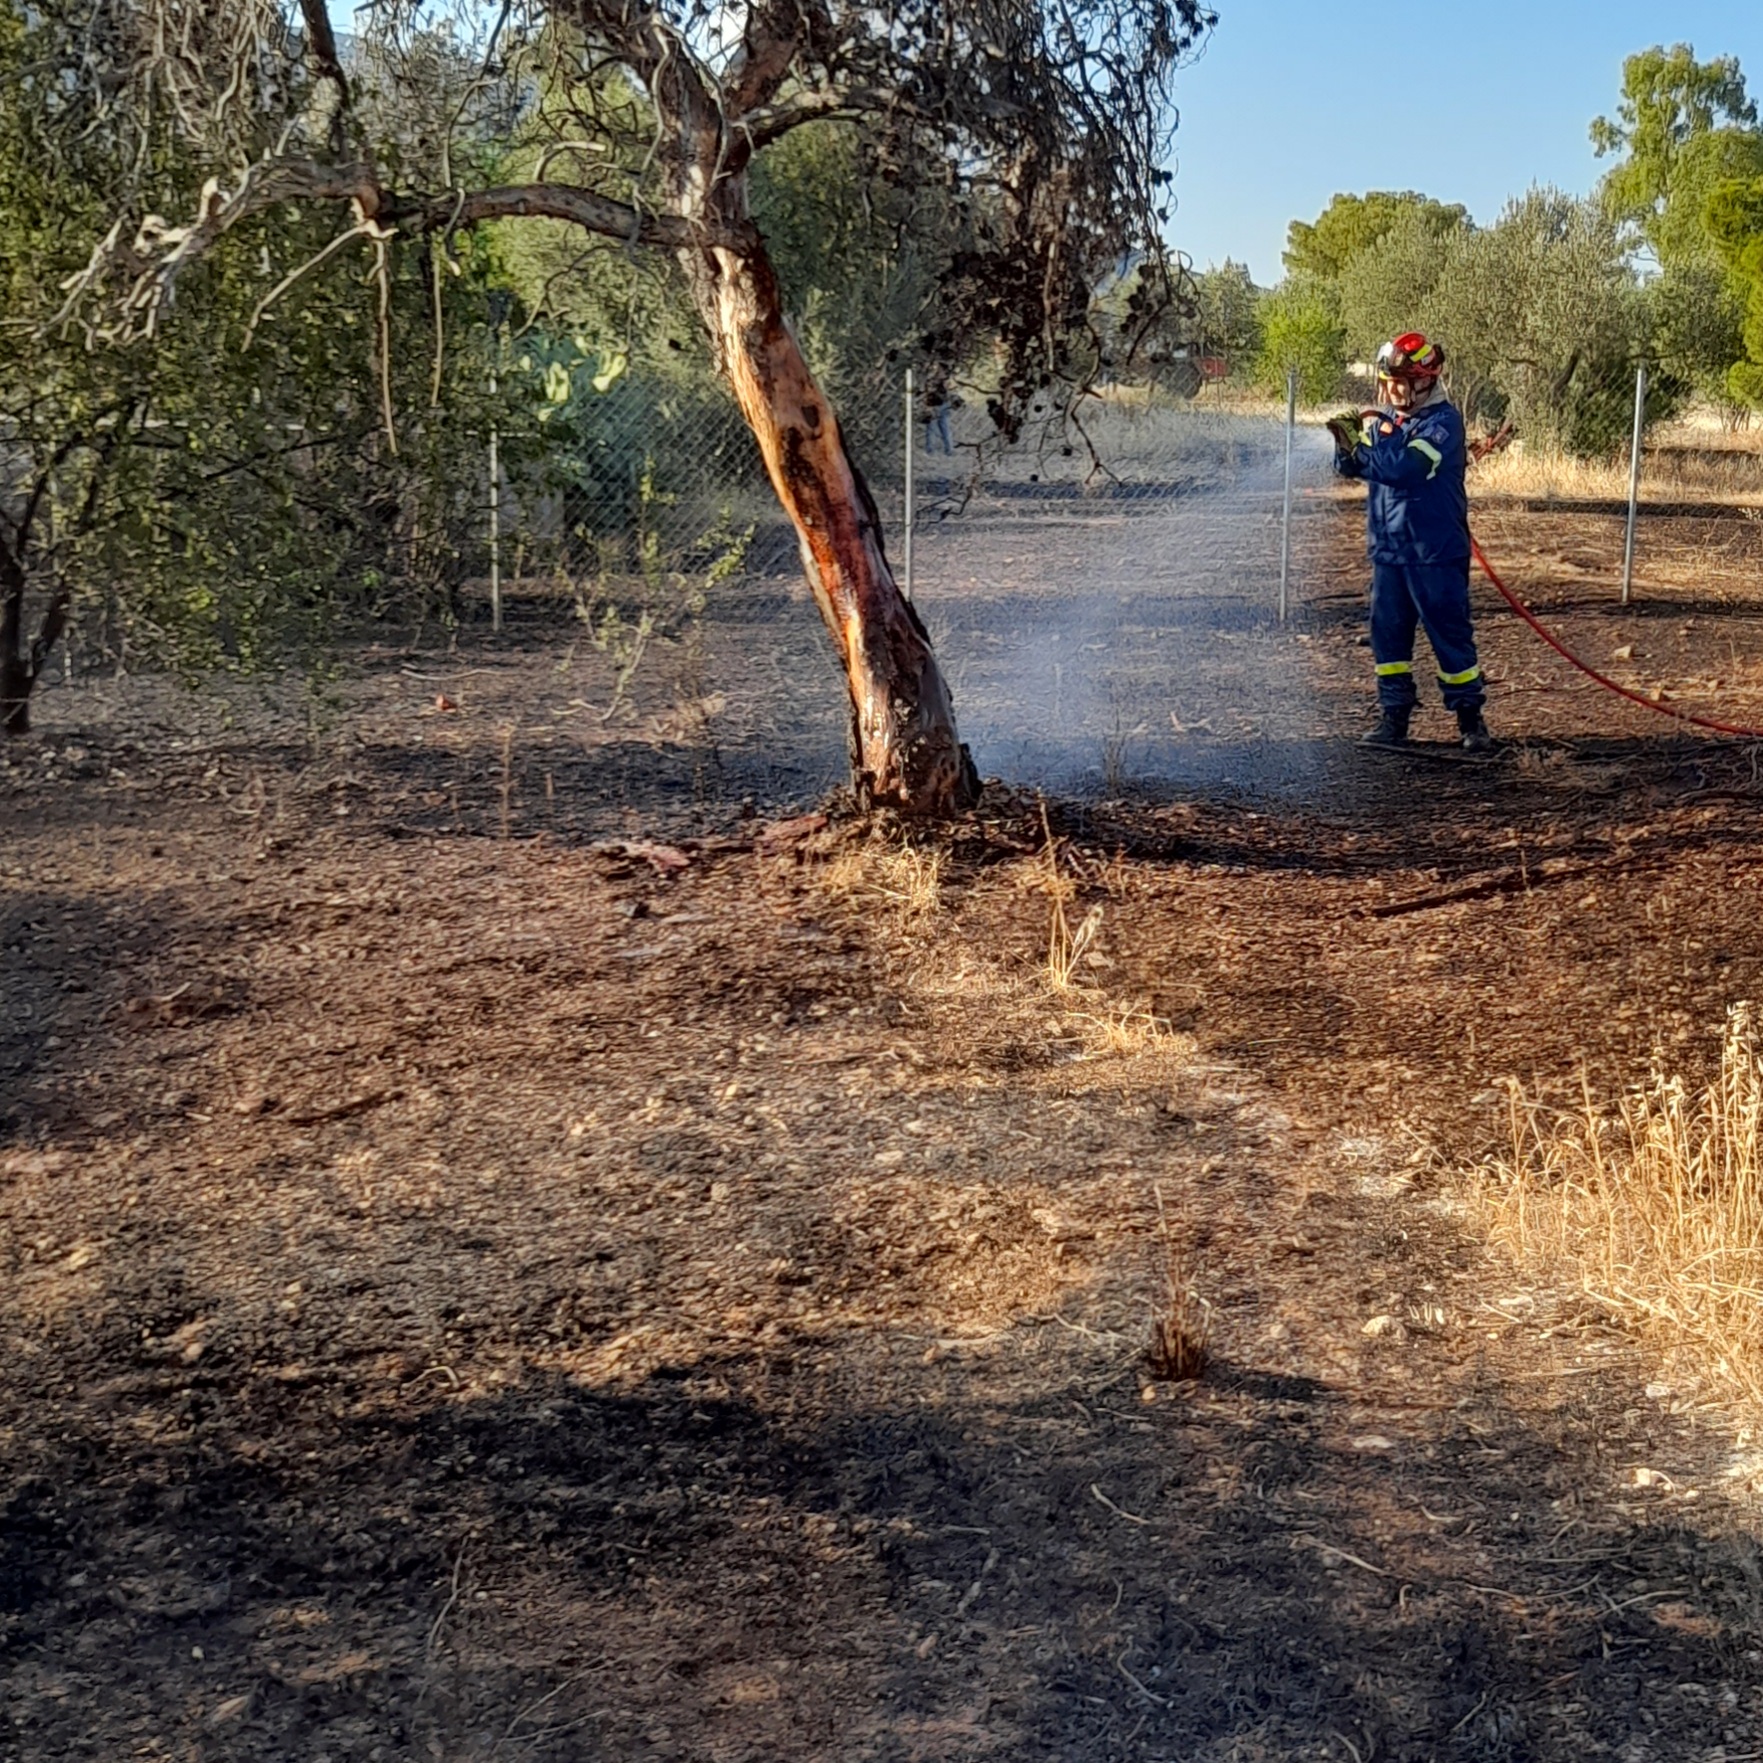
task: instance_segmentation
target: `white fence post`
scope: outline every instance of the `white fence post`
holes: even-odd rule
[[[500,564],[500,538],[501,492],[499,458],[499,430],[493,421],[489,433],[488,464],[489,482],[488,538],[489,548],[489,577],[493,632],[499,633],[502,628],[502,606]],[[489,377],[489,388],[492,404],[497,394],[497,378],[493,367]]]
[[[1295,416],[1298,388],[1298,373],[1295,367],[1287,371],[1287,403],[1284,458],[1284,480],[1278,613],[1280,624],[1287,621],[1292,506],[1293,502],[1293,458],[1295,431]]]
[[[1637,368],[1628,501],[1621,596],[1621,605],[1630,605],[1635,545],[1639,479],[1643,438],[1645,397],[1647,376],[1644,360]]]
[[[904,510],[903,593],[909,603],[913,598],[914,454],[915,420],[914,372],[909,364],[905,373],[904,410]]]

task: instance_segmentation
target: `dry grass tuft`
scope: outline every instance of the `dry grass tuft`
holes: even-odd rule
[[[905,845],[886,848],[865,845],[840,851],[820,869],[814,881],[821,892],[834,898],[891,910],[904,924],[915,927],[935,916],[942,904],[944,853],[940,847]]]
[[[1203,1376],[1209,1363],[1212,1326],[1212,1307],[1198,1292],[1193,1271],[1181,1246],[1172,1235],[1161,1186],[1155,1188],[1160,1234],[1165,1250],[1163,1287],[1152,1315],[1150,1336],[1146,1353],[1146,1366],[1153,1377],[1174,1381],[1194,1381]]]
[[[1150,1052],[1192,1051],[1192,1037],[1176,1034],[1168,1021],[1143,1006],[1120,1004],[1107,1006],[1099,1010],[1074,1012],[1066,1018],[1067,1024],[1081,1035],[1088,1057],[1123,1056],[1131,1057]]]
[[[1211,1306],[1198,1294],[1179,1251],[1172,1251],[1166,1268],[1163,1294],[1153,1317],[1146,1357],[1147,1368],[1154,1377],[1174,1381],[1192,1381],[1203,1377],[1209,1362],[1211,1334]]]
[[[1487,1166],[1478,1192],[1494,1236],[1533,1264],[1574,1270],[1586,1295],[1610,1316],[1673,1345],[1690,1345],[1711,1371],[1763,1399],[1763,1071],[1752,1007],[1740,1002],[1729,1011],[1718,1079],[1697,1093],[1661,1070],[1623,1098],[1614,1111],[1599,1109],[1587,1084],[1581,1109],[1567,1114],[1511,1091],[1511,1152]]]
[[[1077,967],[1091,948],[1100,931],[1105,911],[1099,903],[1092,906],[1074,930],[1070,926],[1062,900],[1055,897],[1050,918],[1049,940],[1046,967],[1048,981],[1055,991],[1064,992],[1072,988]]]
[[[1540,782],[1560,779],[1566,774],[1568,755],[1565,748],[1544,748],[1526,745],[1519,747],[1514,758],[1514,769],[1517,776],[1528,782]]]
[[[888,855],[881,867],[878,891],[905,917],[917,921],[933,916],[940,907],[944,859],[944,851],[939,847],[902,846]]]
[[[1044,842],[1037,880],[1050,902],[1046,976],[1053,990],[1062,993],[1071,989],[1077,969],[1099,934],[1105,911],[1099,903],[1092,906],[1074,930],[1066,910],[1076,897],[1076,883],[1065,870],[1063,845],[1052,834],[1044,803],[1041,812]]]

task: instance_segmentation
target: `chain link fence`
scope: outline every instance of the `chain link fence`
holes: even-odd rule
[[[943,389],[897,360],[833,382],[848,447],[874,493],[890,558],[929,628],[981,772],[1059,791],[1111,797],[1136,784],[1316,794],[1343,729],[1307,683],[1303,645],[1316,632],[1359,623],[1365,579],[1355,535],[1357,488],[1334,478],[1323,418],[1370,397],[1368,379],[1348,380],[1329,403],[1288,413],[1283,402],[1230,384],[1171,385],[1119,379],[1068,405],[1048,399],[1009,434],[993,420],[985,384],[958,376]],[[454,523],[453,616],[534,639],[504,651],[507,725],[572,730],[593,764],[527,778],[528,795],[597,803],[585,824],[612,824],[631,802],[780,806],[811,801],[844,778],[847,710],[837,666],[806,591],[796,544],[732,397],[709,378],[665,383],[632,371],[572,396],[545,421],[513,417],[464,441],[480,462]],[[1647,640],[1627,659],[1628,631],[1707,597],[1706,561],[1763,520],[1763,435],[1717,413],[1682,409],[1648,420],[1635,473],[1627,450],[1583,460],[1509,436],[1471,468],[1472,517],[1495,564],[1549,618],[1606,608],[1624,619],[1589,652],[1626,680],[1691,689],[1677,662]],[[1633,479],[1632,611],[1620,605]],[[1498,438],[1484,416],[1471,429]]]
[[[894,571],[905,584],[908,555],[932,573],[957,536],[1003,520],[1070,521],[1077,509],[1110,518],[1226,487],[1253,494],[1278,492],[1277,467],[1269,477],[1267,410],[1182,397],[1146,383],[1106,385],[1072,402],[1033,404],[1013,434],[996,427],[983,388],[955,384],[943,399],[923,393],[924,375],[890,367],[835,400],[848,449],[875,499]],[[757,447],[732,398],[720,386],[704,385],[687,401],[657,400],[644,385],[626,380],[599,395],[591,419],[554,447],[541,432],[497,436],[499,485],[485,513],[483,543],[465,570],[476,598],[486,600],[492,574],[508,601],[538,593],[579,598],[658,585],[662,577],[726,579],[800,572],[795,536],[766,480]],[[915,569],[913,589],[929,579]]]

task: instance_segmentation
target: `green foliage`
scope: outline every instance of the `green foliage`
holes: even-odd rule
[[[1289,275],[1311,276],[1331,281],[1341,276],[1353,260],[1379,243],[1399,222],[1417,223],[1431,233],[1445,235],[1464,226],[1469,215],[1462,205],[1441,203],[1416,192],[1369,192],[1364,195],[1337,194],[1315,222],[1291,221],[1283,261]]]
[[[1730,404],[1730,366],[1743,356],[1745,304],[1738,280],[1718,264],[1692,263],[1670,267],[1644,285],[1641,293],[1651,354],[1663,370],[1684,384],[1692,394],[1714,405]]]
[[[162,213],[190,211],[201,179],[195,162],[169,127],[151,137],[145,163],[125,165],[101,115],[68,120],[44,99],[46,74],[81,48],[51,17],[0,0],[0,431],[7,439],[0,494],[44,478],[52,492],[27,562],[30,613],[68,597],[82,649],[166,662],[188,674],[316,656],[342,626],[359,617],[449,615],[482,527],[490,333],[486,295],[498,272],[491,246],[473,237],[456,240],[446,269],[424,247],[394,246],[385,257],[386,327],[373,247],[357,240],[314,276],[296,274],[331,237],[323,221],[288,211],[244,224],[180,280],[175,320],[143,347],[55,321],[61,283],[82,265],[125,177],[144,177]],[[264,302],[287,277],[296,278],[266,311]]]
[[[1708,228],[1742,303],[1741,336],[1743,355],[1730,366],[1726,385],[1733,401],[1748,407],[1763,407],[1763,176],[1721,184],[1711,196],[1707,210]]]
[[[1455,256],[1462,250],[1470,229],[1462,225],[1442,233],[1417,211],[1402,215],[1378,241],[1349,261],[1336,283],[1338,304],[1350,358],[1370,362],[1382,343],[1416,327],[1432,334],[1441,330],[1439,288]]]
[[[794,131],[756,156],[751,173],[751,203],[810,365],[839,415],[847,446],[866,471],[887,471],[897,449],[896,398],[901,366],[941,324],[939,276],[962,231],[937,189],[899,187],[874,176],[871,145],[854,125],[827,121]],[[549,360],[572,347],[581,361],[621,354],[628,362],[628,381],[598,402],[578,395],[553,437],[564,449],[553,461],[560,480],[582,485],[595,509],[629,508],[645,459],[660,484],[695,482],[714,475],[727,485],[762,482],[756,448],[714,364],[677,264],[607,243],[584,246],[580,233],[559,223],[530,223],[504,247],[508,280],[539,324],[527,344]]]
[[[1644,221],[1643,234],[1659,264],[1666,270],[1718,264],[1720,253],[1709,229],[1708,209],[1715,192],[1725,183],[1763,176],[1763,131],[1729,128],[1692,138],[1679,152],[1660,203]]]
[[[1667,373],[1687,390],[1719,403],[1730,400],[1731,366],[1744,353],[1743,328],[1748,291],[1745,277],[1715,236],[1710,210],[1719,190],[1763,175],[1763,134],[1738,61],[1730,56],[1699,63],[1688,44],[1657,46],[1627,58],[1617,119],[1599,118],[1592,125],[1592,141],[1599,156],[1620,156],[1599,187],[1608,214],[1651,252],[1662,273],[1644,292],[1653,350]]]
[[[1263,347],[1262,292],[1254,285],[1247,266],[1228,259],[1220,266],[1211,266],[1194,277],[1196,310],[1191,329],[1200,354],[1227,359],[1234,373],[1252,371]]]
[[[1634,364],[1647,350],[1652,310],[1626,260],[1613,220],[1603,208],[1551,190],[1534,190],[1510,204],[1493,226],[1434,233],[1419,216],[1406,217],[1348,267],[1338,282],[1339,308],[1348,346],[1356,358],[1369,358],[1379,342],[1408,328],[1421,329],[1446,345],[1451,393],[1470,413],[1488,418],[1510,415],[1527,440],[1580,453],[1611,452],[1626,439],[1631,414]],[[1677,383],[1658,379],[1659,415]],[[1688,290],[1674,282],[1680,300]]]
[[[1260,306],[1262,341],[1256,367],[1256,382],[1265,389],[1284,394],[1289,373],[1296,369],[1301,400],[1315,404],[1337,396],[1346,367],[1345,337],[1333,292],[1324,282],[1310,276],[1292,276],[1263,296]]]
[[[1693,191],[1698,183],[1705,198],[1711,177],[1738,175],[1736,170],[1719,171],[1728,152],[1749,153],[1744,137],[1754,136],[1758,117],[1736,57],[1698,62],[1690,45],[1679,43],[1668,50],[1658,45],[1626,58],[1616,119],[1598,117],[1591,125],[1591,139],[1597,156],[1622,156],[1603,181],[1602,195],[1615,219],[1638,226],[1664,262],[1690,242],[1681,235],[1699,217]],[[1686,178],[1692,190],[1684,201]]]
[[[1602,207],[1555,190],[1535,189],[1511,203],[1493,226],[1464,234],[1441,271],[1427,316],[1431,330],[1445,340],[1455,365],[1453,386],[1472,402],[1511,416],[1525,439],[1588,456],[1612,452],[1625,443],[1630,429],[1635,363],[1645,350],[1644,309],[1613,224]]]

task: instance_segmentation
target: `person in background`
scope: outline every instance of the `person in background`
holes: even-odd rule
[[[951,413],[954,405],[946,374],[941,369],[934,371],[924,397],[924,408],[926,435],[925,449],[928,454],[939,450],[936,443],[940,438],[942,453],[952,455]]]
[[[1385,748],[1405,745],[1417,696],[1412,666],[1416,626],[1423,625],[1435,656],[1444,705],[1455,713],[1462,747],[1471,754],[1488,754],[1494,745],[1484,720],[1485,686],[1474,639],[1469,592],[1470,541],[1466,489],[1467,444],[1464,419],[1442,390],[1444,349],[1418,332],[1408,332],[1381,346],[1377,359],[1378,393],[1386,408],[1336,417],[1328,425],[1336,444],[1335,471],[1368,482],[1368,550],[1372,564],[1370,639],[1376,667],[1380,720],[1365,742]]]

